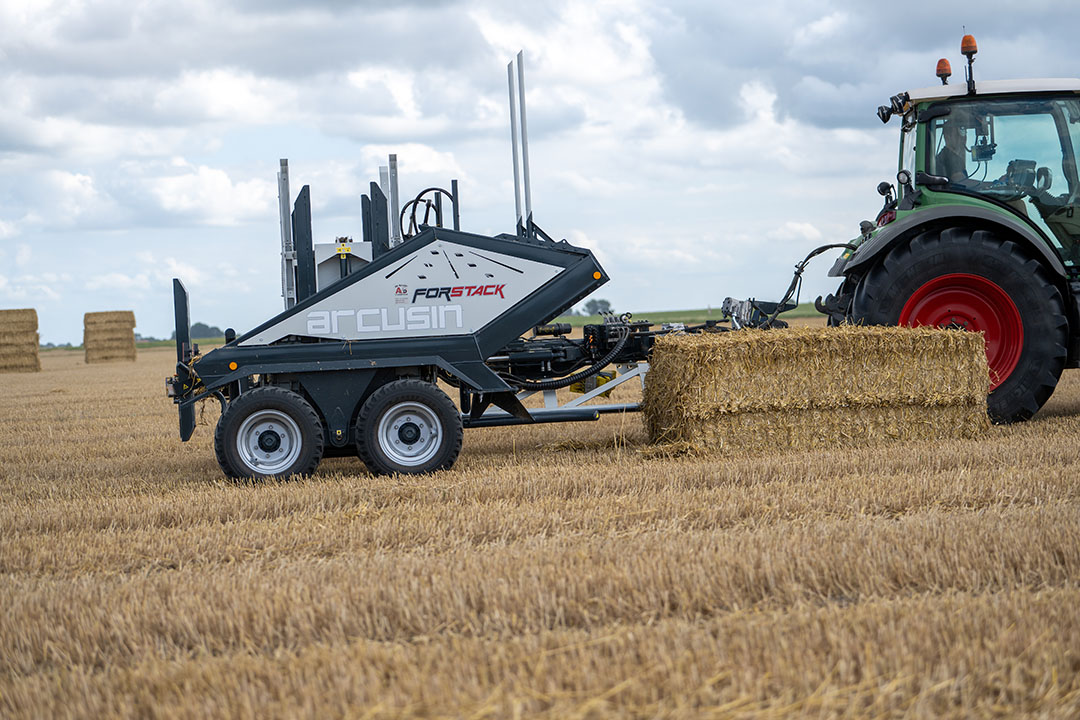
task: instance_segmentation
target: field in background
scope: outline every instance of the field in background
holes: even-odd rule
[[[1080,371],[1067,371],[1055,397],[1033,422],[993,430],[982,440],[895,444],[860,450],[705,458],[651,457],[638,416],[608,417],[597,423],[469,431],[456,469],[422,478],[372,478],[357,459],[326,460],[311,480],[239,486],[223,480],[211,450],[217,404],[208,404],[191,444],[178,442],[175,410],[163,391],[175,357],[169,347],[140,351],[138,363],[86,366],[79,351],[43,352],[41,373],[0,377],[0,716],[356,717],[439,716],[508,717],[540,713],[550,717],[813,716],[1077,716],[1080,706]],[[634,389],[620,389],[616,401],[633,400]]]

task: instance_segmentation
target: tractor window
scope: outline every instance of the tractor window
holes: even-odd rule
[[[906,169],[914,173],[915,165],[915,150],[916,130],[912,128],[903,130],[901,147],[900,166],[898,170]]]
[[[1075,100],[1032,99],[964,102],[954,104],[949,114],[930,120],[928,150],[925,163],[929,173],[949,179],[947,190],[978,194],[1004,204],[1039,228],[1046,236],[1064,260],[1072,264],[1080,260],[1080,212],[1077,224],[1072,222],[1078,195],[1073,149],[1080,140],[1080,112]]]

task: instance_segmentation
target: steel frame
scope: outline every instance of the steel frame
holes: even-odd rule
[[[528,409],[536,422],[543,422],[551,419],[595,420],[602,414],[640,411],[641,403],[610,403],[585,405],[591,400],[614,389],[620,385],[636,378],[644,389],[646,376],[649,369],[649,362],[640,362],[616,366],[617,377],[565,403],[559,403],[556,390],[530,391],[521,391],[516,394],[517,400],[522,401],[540,392],[544,400],[544,409]],[[489,409],[480,416],[479,422],[473,421],[472,426],[477,427],[487,426],[505,421],[505,424],[520,424],[510,414],[500,410]],[[566,412],[578,409],[585,412],[574,413]],[[591,415],[588,411],[594,411]]]

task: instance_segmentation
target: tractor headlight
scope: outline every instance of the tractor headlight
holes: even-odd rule
[[[902,115],[904,112],[904,108],[908,101],[909,97],[907,93],[901,93],[896,95],[895,95],[890,98],[891,108],[893,114]]]

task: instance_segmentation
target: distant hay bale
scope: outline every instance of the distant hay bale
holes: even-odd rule
[[[34,326],[35,332],[37,329],[38,317],[35,309],[6,309],[0,310],[0,325],[8,325],[8,324],[21,321],[26,322],[31,322]]]
[[[116,361],[135,361],[137,354],[134,337],[135,317],[133,311],[90,312],[84,315],[84,335],[85,363],[96,363]]]
[[[85,362],[88,364],[123,361],[135,361],[137,358],[137,350],[133,347],[122,351],[114,350],[99,350],[89,349],[85,351]]]
[[[129,335],[134,338],[133,328],[129,326],[122,326],[115,328],[103,328],[101,327],[84,329],[84,344],[89,343],[96,346],[100,346],[118,341],[126,341]]]
[[[30,339],[20,339],[12,341],[6,341],[0,340],[0,358],[7,358],[34,353],[39,346],[38,333],[33,333],[28,336]]]
[[[33,343],[38,341],[38,334],[35,329],[27,331],[11,332],[0,326],[0,347],[6,347]]]
[[[125,327],[133,329],[136,325],[135,315],[133,311],[109,311],[105,312],[89,312],[84,314],[84,328],[111,327]]]
[[[700,452],[717,451],[862,446],[882,440],[977,436],[987,428],[986,401],[990,378],[981,334],[927,328],[869,327],[838,327],[666,336],[658,339],[651,356],[644,397],[644,422],[651,442],[693,447]]]
[[[0,372],[36,372],[40,370],[38,323],[36,309],[15,309],[13,310],[0,310]]]

